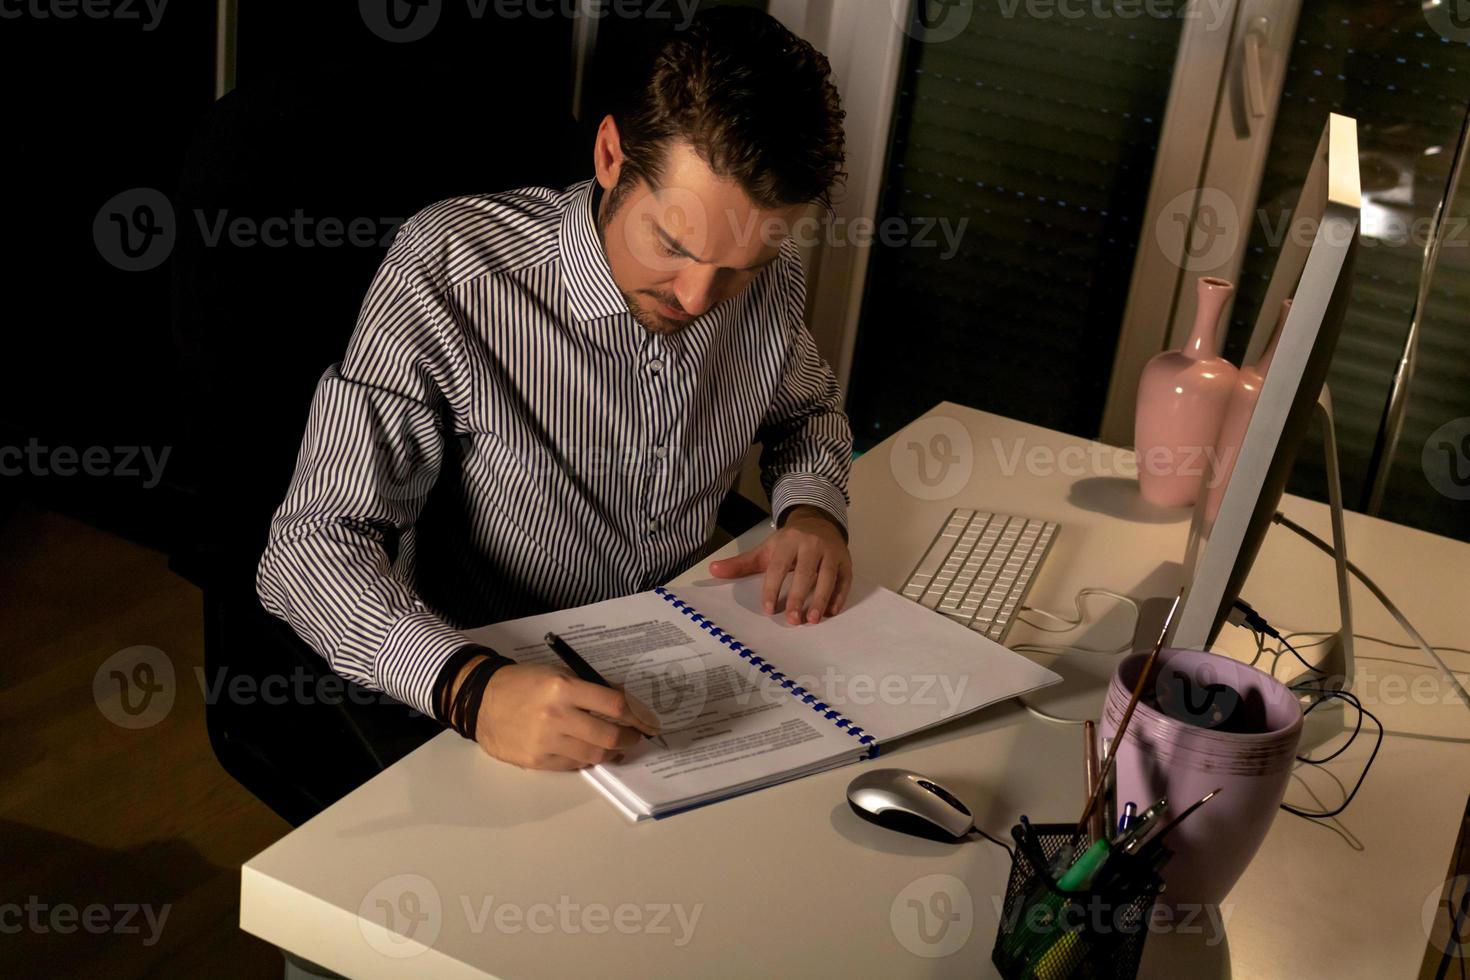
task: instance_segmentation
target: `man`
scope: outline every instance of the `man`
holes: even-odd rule
[[[460,629],[649,589],[686,568],[709,538],[717,509],[753,440],[763,443],[762,474],[779,528],[757,550],[709,566],[721,578],[763,573],[765,607],[798,625],[840,613],[852,575],[844,524],[852,438],[834,380],[803,325],[804,285],[791,226],[841,179],[843,117],[825,58],[763,13],[722,7],[664,43],[628,110],[602,120],[594,146],[595,179],[559,192],[541,188],[453,199],[429,207],[403,225],[370,288],[346,356],[319,381],[289,494],[275,515],[257,576],[260,599],[344,676],[439,718],[502,760],[528,767],[571,769],[607,761],[658,726],[655,716],[623,695],[546,666],[522,665],[467,641]]]

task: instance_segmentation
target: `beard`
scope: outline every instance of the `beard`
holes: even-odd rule
[[[675,334],[691,324],[693,319],[673,319],[659,312],[650,305],[640,301],[637,295],[622,292],[623,297],[629,311],[635,320],[649,332],[665,336]],[[673,309],[682,309],[677,299],[671,295],[662,294],[652,290],[644,290],[639,293],[650,297],[655,301]]]
[[[659,312],[653,306],[654,301],[675,310],[683,310],[676,296],[652,290],[639,290],[636,294],[627,292],[619,286],[619,291],[631,316],[645,329],[652,333],[665,336],[675,334],[692,323],[692,319],[673,319]],[[605,255],[607,251],[607,226],[623,205],[632,187],[632,181],[620,182],[603,200],[603,193],[600,188],[596,188],[593,205],[594,223]],[[645,302],[641,297],[647,297],[649,301]]]

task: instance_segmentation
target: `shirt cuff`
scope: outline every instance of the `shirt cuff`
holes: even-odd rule
[[[846,539],[848,533],[847,524],[847,501],[844,493],[828,480],[815,474],[799,473],[785,475],[778,480],[771,494],[772,514],[776,526],[781,526],[786,514],[792,507],[803,504],[816,507],[833,517]]]
[[[398,620],[389,632],[376,658],[374,668],[376,685],[390,696],[416,709],[431,718],[437,717],[433,702],[435,683],[446,662],[469,641],[463,633],[453,628],[432,613],[421,611],[407,614]]]

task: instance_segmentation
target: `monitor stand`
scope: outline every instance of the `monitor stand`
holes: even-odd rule
[[[1344,517],[1333,407],[1329,389],[1324,385],[1318,399],[1314,416],[1322,426],[1335,570],[1339,602],[1339,630],[1323,644],[1325,652],[1316,662],[1319,671],[1303,669],[1285,683],[1290,687],[1305,685],[1316,690],[1300,692],[1303,711],[1311,710],[1305,716],[1299,754],[1304,754],[1345,730],[1347,714],[1345,702],[1322,691],[1351,691],[1355,665]]]

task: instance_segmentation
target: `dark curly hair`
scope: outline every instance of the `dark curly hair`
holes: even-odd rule
[[[845,177],[844,115],[826,57],[766,13],[746,7],[719,7],[700,12],[685,30],[668,36],[657,49],[641,84],[634,86],[621,111],[614,110],[626,162],[608,205],[611,209],[640,178],[655,187],[661,178],[666,149],[671,142],[687,141],[717,176],[734,180],[760,207],[775,208],[815,202],[830,210],[831,192]]]

